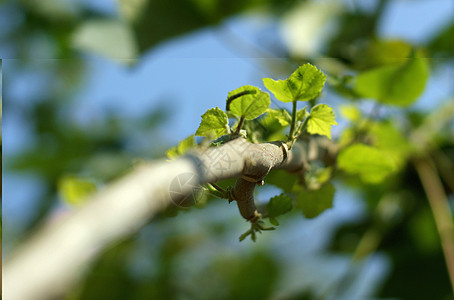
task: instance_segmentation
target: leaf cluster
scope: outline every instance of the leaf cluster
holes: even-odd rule
[[[378,184],[397,173],[402,167],[412,151],[412,147],[405,136],[392,123],[372,121],[370,116],[365,116],[359,107],[356,104],[340,107],[341,114],[352,125],[341,134],[338,144],[337,165],[327,165],[321,161],[315,161],[305,166],[304,173],[297,176],[278,170],[271,170],[265,181],[280,188],[283,193],[270,199],[263,217],[268,218],[270,223],[275,226],[279,225],[277,218],[297,208],[307,218],[314,218],[333,206],[335,187],[330,181],[334,175],[343,175],[357,178],[367,184]],[[292,104],[292,109],[270,108],[270,94],[247,84],[228,93],[224,111],[217,107],[208,110],[203,114],[200,125],[195,134],[209,140],[216,140],[210,145],[217,146],[241,136],[253,143],[258,143],[275,140],[286,142],[289,150],[298,138],[310,139],[317,135],[331,139],[331,127],[337,124],[333,108],[326,104],[321,103],[317,104],[327,77],[322,71],[307,63],[296,69],[287,79],[279,80],[263,78],[264,85],[278,101]],[[427,62],[416,52],[409,58],[378,63],[348,80],[352,85],[349,89],[353,99],[363,97],[376,99],[377,103],[399,106],[408,106],[421,94],[428,76]],[[193,135],[168,151],[169,159],[182,154],[196,145]],[[254,241],[258,231],[275,229],[267,226],[261,220],[251,225],[251,229],[241,236],[241,240],[250,235]],[[298,101],[309,102],[305,107],[298,109],[297,105]],[[216,192],[226,199],[226,191]],[[331,83],[340,84],[332,78]]]

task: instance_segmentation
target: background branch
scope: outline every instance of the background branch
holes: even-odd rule
[[[441,243],[453,291],[454,291],[454,229],[453,218],[451,212],[443,186],[435,168],[432,163],[428,158],[421,158],[413,160],[413,162],[424,189],[434,217],[436,225],[441,241]]]

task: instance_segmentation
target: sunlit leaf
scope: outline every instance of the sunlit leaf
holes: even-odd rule
[[[270,78],[264,78],[263,82],[266,88],[272,92],[277,99],[283,102],[303,101],[307,101],[312,99],[319,95],[325,83],[326,77],[323,73],[314,66],[310,64],[306,64],[299,67],[288,79],[276,81]]]
[[[228,95],[228,99],[236,95],[245,93],[243,95],[231,101],[230,106],[230,112],[234,115],[239,117],[243,117],[247,120],[251,120],[256,118],[264,113],[270,105],[270,97],[268,93],[262,92],[259,88],[252,86],[244,86],[232,91]]]
[[[217,107],[207,110],[207,112],[202,115],[202,120],[200,125],[196,132],[195,136],[203,136],[213,138],[217,138],[227,133],[228,127],[228,118],[226,113]]]
[[[308,113],[307,110],[307,106],[305,107],[304,108],[297,111],[296,118],[299,121],[303,121],[304,118],[307,117]]]
[[[313,107],[310,114],[307,126],[307,131],[312,134],[318,134],[328,136],[326,137],[331,138],[331,125],[337,125],[334,112],[332,108],[325,104],[320,104]]]
[[[268,108],[266,111],[268,117],[272,119],[276,119],[279,123],[279,124],[283,126],[287,126],[290,125],[291,121],[291,117],[288,111],[284,109],[274,109]]]

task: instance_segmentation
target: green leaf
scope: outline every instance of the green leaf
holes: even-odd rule
[[[334,187],[331,183],[327,183],[319,189],[315,190],[309,191],[300,186],[298,186],[297,190],[296,207],[300,208],[305,217],[309,218],[313,218],[319,215],[327,209],[331,208],[333,205],[333,199],[335,191]]]
[[[290,125],[291,121],[291,116],[287,110],[283,109],[274,109],[268,108],[266,111],[268,119],[269,118],[274,119],[278,121],[280,125],[285,126],[286,126]]]
[[[308,106],[304,107],[304,108],[297,111],[296,118],[298,121],[302,121],[308,116],[307,107]]]
[[[334,112],[332,108],[325,104],[320,104],[313,107],[310,114],[307,126],[307,131],[312,134],[317,134],[324,135],[331,139],[331,125],[338,125],[335,120],[335,116]]]
[[[196,146],[196,141],[195,143],[194,135],[190,135],[190,136],[183,140],[179,142],[178,146],[175,146],[167,150],[166,154],[169,159],[173,159],[185,153],[190,149]]]
[[[389,175],[395,171],[395,164],[391,158],[383,152],[371,146],[360,144],[355,144],[344,149],[338,156],[338,167],[348,173],[359,175],[364,182],[371,183],[379,183]]]
[[[288,196],[283,193],[270,199],[269,204],[268,202],[267,209],[268,217],[273,218],[274,218],[281,215],[286,213],[292,209],[292,199]]]
[[[277,219],[276,218],[270,217],[269,220],[271,224],[275,226],[279,226],[279,223]]]
[[[276,81],[270,78],[264,78],[263,82],[266,88],[272,92],[277,99],[283,102],[303,101],[307,101],[312,99],[319,95],[325,83],[326,77],[323,73],[314,66],[310,64],[306,64],[299,67],[288,79]]]
[[[196,132],[195,136],[202,136],[209,137],[213,139],[217,138],[227,133],[229,127],[227,114],[223,111],[217,107],[207,110],[207,112],[202,115],[202,120],[200,125]]]
[[[270,105],[270,98],[269,93],[263,92],[258,88],[253,86],[243,86],[233,91],[228,94],[228,99],[238,94],[245,94],[233,100],[230,104],[230,112],[235,115],[239,117],[243,117],[247,120],[251,120],[256,118],[264,113]]]
[[[295,184],[297,181],[297,176],[293,175],[286,171],[282,170],[276,170],[277,169],[270,171],[270,172],[266,177],[265,182],[273,185],[283,190],[284,192],[291,193]]]
[[[290,115],[288,111],[284,109],[268,109],[266,114],[258,120],[249,121],[245,122],[245,127],[250,135],[254,135],[254,139],[251,139],[252,142],[258,142],[256,141],[264,142],[280,140],[285,140],[287,137],[284,131],[289,125],[291,121]]]
[[[74,206],[79,206],[85,203],[86,199],[97,190],[96,185],[91,181],[87,179],[71,175],[68,175],[61,178],[58,183],[58,190],[61,197],[64,202]]]
[[[400,106],[407,106],[412,104],[421,94],[424,90],[426,82],[429,76],[429,68],[426,58],[415,57],[407,59],[404,63],[396,65],[387,65],[375,68],[357,75],[355,86],[355,91],[364,98],[373,98],[382,103]]]

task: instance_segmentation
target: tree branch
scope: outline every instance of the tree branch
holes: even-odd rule
[[[79,277],[90,261],[104,248],[113,242],[126,237],[140,228],[154,215],[171,203],[179,203],[178,198],[190,195],[198,185],[230,178],[239,178],[233,190],[241,214],[246,220],[254,221],[256,210],[253,197],[255,186],[274,168],[281,168],[291,171],[301,170],[310,158],[309,146],[299,142],[289,153],[281,141],[261,144],[252,144],[239,137],[221,146],[193,152],[174,161],[157,161],[143,164],[127,176],[115,182],[91,198],[84,207],[52,224],[45,225],[36,234],[9,257],[4,266],[4,298],[10,300],[45,299],[61,297],[65,292]]]

